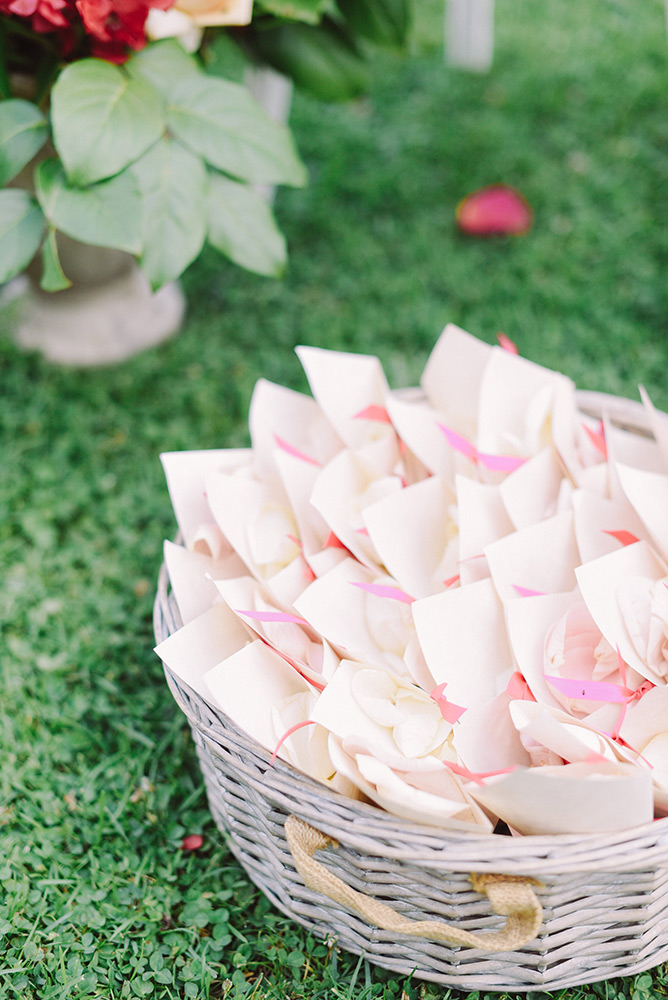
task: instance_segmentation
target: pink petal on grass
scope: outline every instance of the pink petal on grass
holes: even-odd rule
[[[184,837],[181,844],[182,850],[189,851],[196,851],[202,847],[204,842],[202,835],[196,834],[192,834]]]
[[[459,230],[468,235],[479,236],[506,235],[522,235],[528,232],[531,227],[533,219],[532,210],[528,203],[518,191],[506,185],[493,185],[474,192],[463,199],[458,205],[456,211],[456,220]]]

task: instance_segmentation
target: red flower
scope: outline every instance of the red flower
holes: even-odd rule
[[[10,0],[10,3],[5,0],[0,1],[0,10],[22,17],[31,17],[37,6],[37,0]]]
[[[76,24],[79,20],[74,0],[0,0],[0,14],[12,14],[18,17],[30,20],[32,30],[39,34],[56,34],[59,38],[61,53],[66,56],[73,48],[76,41]]]
[[[73,16],[76,12],[74,5],[66,0],[38,0],[32,20],[32,28],[39,33],[45,33],[60,29],[71,28]]]
[[[88,34],[93,35],[93,55],[115,62],[122,62],[128,57],[127,49],[137,50],[143,48],[147,41],[144,29],[146,18],[151,7],[168,8],[173,0],[77,0],[76,5]]]

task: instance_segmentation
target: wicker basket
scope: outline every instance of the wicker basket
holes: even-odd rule
[[[445,832],[399,819],[374,806],[354,801],[326,788],[279,759],[272,764],[268,753],[165,668],[169,688],[190,723],[214,819],[250,878],[280,910],[324,938],[386,969],[466,990],[553,990],[646,970],[668,959],[668,818],[610,835],[537,836],[511,837]],[[595,414],[603,403],[616,422],[647,434],[643,409],[637,404],[592,393],[580,393],[581,410]],[[154,627],[159,642],[181,626],[163,566],[155,604]],[[508,904],[504,896],[518,889],[521,901]],[[517,937],[518,916],[525,930]],[[317,862],[310,857],[319,848]]]

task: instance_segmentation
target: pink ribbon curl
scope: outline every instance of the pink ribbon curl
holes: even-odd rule
[[[446,438],[451,447],[475,463],[482,465],[490,471],[509,472],[514,471],[525,463],[528,459],[514,456],[496,455],[480,452],[473,443],[455,431],[438,422],[438,426]]]
[[[448,701],[444,693],[447,683],[445,682],[440,684],[432,691],[430,696],[437,704],[444,720],[454,725],[464,713],[468,709]]]
[[[316,724],[313,720],[307,720],[296,724],[289,728],[280,738],[273,752],[270,763],[273,766],[279,751],[284,742],[297,731],[304,727]]]

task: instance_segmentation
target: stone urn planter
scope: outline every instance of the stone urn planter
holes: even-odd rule
[[[24,350],[38,350],[48,361],[73,366],[92,366],[120,362],[171,337],[180,329],[185,313],[185,298],[178,283],[172,283],[153,293],[132,256],[117,250],[82,244],[58,232],[57,237],[58,253],[65,273],[72,283],[70,288],[57,292],[45,292],[40,289],[41,261],[37,257],[27,269],[26,280],[15,279],[21,298],[16,322],[12,330],[13,341]],[[56,152],[48,143],[37,157],[23,169],[10,185],[31,190],[35,164]],[[36,91],[35,79],[29,75],[12,74],[12,96],[32,101]]]
[[[40,262],[35,260],[28,270],[28,287],[20,305],[18,318],[13,334],[15,342],[23,349],[40,351],[49,361],[72,366],[91,366],[120,362],[171,337],[180,329],[185,313],[185,298],[178,283],[167,284],[157,292],[152,292],[146,279],[131,256],[120,251],[84,245],[58,233],[58,251],[64,270],[73,284],[67,290],[47,293],[39,288]]]
[[[62,291],[46,292],[40,288],[41,260],[38,256],[27,269],[27,281],[22,277],[16,282],[19,289],[26,285],[11,334],[15,342],[22,349],[39,351],[51,362],[72,366],[93,366],[120,362],[173,336],[182,325],[187,305],[179,283],[173,282],[154,292],[132,256],[121,251],[82,244],[59,232],[56,238],[61,265],[72,286]],[[292,81],[266,67],[260,66],[247,70],[244,83],[271,119],[284,123],[288,121],[292,94]],[[10,184],[30,190],[36,161],[56,154],[49,144]],[[35,91],[33,78],[15,76],[12,82],[13,96],[31,99]],[[256,189],[270,203],[274,200],[274,185],[255,185]]]

